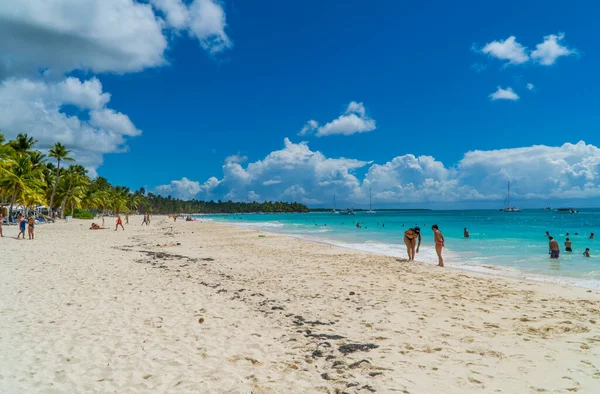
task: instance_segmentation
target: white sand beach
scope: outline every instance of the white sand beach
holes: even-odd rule
[[[140,227],[141,217],[131,217],[125,231],[89,231],[90,220],[37,226],[35,241],[15,240],[15,227],[4,227],[5,238],[0,239],[0,353],[0,393],[422,393],[598,393],[600,386],[600,293],[596,291],[493,277],[425,265],[271,234],[258,238],[258,231],[207,222],[168,221],[166,217],[155,217],[150,227]]]

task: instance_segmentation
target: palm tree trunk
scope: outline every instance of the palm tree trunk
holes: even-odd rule
[[[16,197],[16,192],[14,192],[12,197],[9,209],[9,214],[8,212],[9,217],[8,218],[8,222],[10,223],[12,216],[12,211],[13,207]]]
[[[61,206],[61,219],[64,219],[65,216],[65,212],[64,212],[67,200],[70,192],[71,186],[71,184],[70,183],[64,199]]]
[[[50,210],[51,210],[53,205],[54,197],[58,182],[59,178],[60,166],[60,160],[58,160],[57,170],[56,175],[55,184],[54,182],[53,190],[51,196],[50,204],[48,208],[49,212],[48,212],[50,215]]]

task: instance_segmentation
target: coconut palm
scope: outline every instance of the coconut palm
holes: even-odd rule
[[[24,153],[15,153],[13,164],[9,166],[0,179],[0,186],[4,193],[8,194],[11,198],[9,213],[9,218],[12,214],[12,210],[15,203],[21,203],[25,206],[30,206],[36,203],[43,203],[44,199],[43,188],[44,184],[42,167],[33,165],[29,156]]]
[[[74,161],[69,155],[72,151],[67,149],[64,145],[58,142],[49,150],[49,157],[55,158],[57,160],[57,164],[56,175],[48,209],[49,211],[53,208],[54,198],[56,190],[60,176],[60,167],[61,161]]]
[[[79,208],[85,196],[85,193],[89,184],[89,179],[87,176],[87,171],[82,165],[70,165],[66,170],[59,188],[59,196],[62,200],[60,211],[61,211],[61,218],[64,218],[65,214],[65,208],[68,203],[71,207],[71,211],[75,207]]]
[[[29,152],[38,141],[31,137],[26,134],[18,134],[15,140],[11,141],[10,143],[13,149],[18,152],[22,153]]]

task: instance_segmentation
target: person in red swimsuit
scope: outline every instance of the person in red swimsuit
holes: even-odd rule
[[[116,232],[118,228],[120,225],[123,230],[124,231],[125,229],[123,225],[123,223],[120,214],[117,214],[117,218],[115,230]]]
[[[443,247],[445,246],[445,241],[444,237],[437,224],[432,225],[432,229],[434,233],[434,239],[436,252],[438,256],[438,262],[439,260],[438,266],[443,267],[444,267],[444,264],[442,254]]]

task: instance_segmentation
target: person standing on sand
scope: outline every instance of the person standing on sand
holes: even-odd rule
[[[558,243],[552,236],[549,237],[550,243],[549,242],[550,254],[550,258],[554,259],[558,259],[559,257],[560,251]]]
[[[19,226],[19,232],[17,236],[17,240],[22,235],[24,240],[26,221],[26,220],[21,213],[20,215],[19,213],[17,221]]]
[[[568,252],[572,252],[572,243],[569,238],[566,238],[565,245],[565,251]]]
[[[464,228],[464,232],[463,235],[464,233],[464,238],[469,238],[470,236],[468,231],[467,228]]]
[[[125,224],[129,224],[129,216],[127,213],[125,216]]]
[[[432,227],[434,234],[434,240],[436,252],[438,256],[438,262],[439,260],[438,266],[440,267],[444,267],[444,264],[442,254],[443,247],[445,246],[445,241],[444,237],[437,224],[432,225]]]
[[[144,214],[143,218],[142,227],[145,223],[147,226],[147,214]]]
[[[35,221],[33,216],[31,216],[28,221],[28,236],[30,240],[33,240],[34,238],[34,233]]]
[[[177,216],[178,216],[176,212],[173,216],[174,220],[174,222],[176,222]]]
[[[419,253],[421,243],[421,239],[420,228],[417,226],[409,229],[404,232],[404,242],[406,246],[408,255],[409,261],[414,261],[415,255]],[[417,243],[417,237],[418,239],[418,246]],[[415,249],[416,246],[416,251]]]
[[[123,223],[120,214],[117,214],[117,218],[115,230],[113,231],[117,231],[117,230],[120,225],[123,230],[124,231],[125,229],[123,225]]]
[[[590,249],[588,248],[586,248],[583,254],[585,258],[586,257],[591,257],[590,254]]]
[[[0,237],[3,237],[2,227],[2,223],[4,219],[4,217],[0,215]]]

